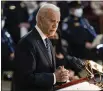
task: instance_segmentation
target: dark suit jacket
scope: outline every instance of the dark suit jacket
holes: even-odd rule
[[[54,78],[53,73],[55,70],[55,61],[54,54],[52,49],[52,45],[51,44],[52,56],[52,63],[51,65],[50,60],[46,49],[42,39],[41,38],[39,34],[35,28],[34,29],[27,34],[27,35],[22,38],[17,46],[16,51],[15,63],[16,68],[14,72],[13,85],[13,89],[15,89],[15,91],[39,91],[37,90],[42,91],[51,91],[52,87],[53,89]]]

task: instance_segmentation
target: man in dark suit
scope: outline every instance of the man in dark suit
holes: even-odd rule
[[[64,82],[68,80],[69,78],[69,71],[65,69],[65,68],[61,66],[57,69],[56,70],[55,63],[54,53],[53,52],[51,43],[49,39],[47,38],[54,35],[57,29],[60,19],[60,12],[58,7],[52,4],[47,4],[43,6],[39,9],[39,10],[36,16],[36,20],[37,22],[35,28],[22,38],[18,44],[16,49],[15,56],[15,64],[16,70],[15,68],[14,74],[12,86],[13,91],[53,91],[54,87],[54,86],[56,83],[57,82]]]

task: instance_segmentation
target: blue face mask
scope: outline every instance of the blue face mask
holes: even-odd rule
[[[83,9],[81,8],[77,8],[79,9],[75,9],[74,14],[74,16],[78,17],[82,17],[83,13]]]

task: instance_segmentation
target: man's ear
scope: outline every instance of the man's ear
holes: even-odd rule
[[[38,21],[41,22],[41,16],[39,14]]]
[[[40,25],[42,24],[42,16],[39,16],[38,19],[39,26]]]

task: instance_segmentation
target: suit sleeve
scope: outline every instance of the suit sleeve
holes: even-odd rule
[[[30,46],[26,46],[29,44],[27,43],[23,43],[25,44],[21,44],[17,47],[15,60],[16,62],[16,72],[19,74],[17,74],[19,78],[20,84],[25,84],[25,86],[29,86],[29,85],[33,87],[33,86],[38,87],[46,88],[50,88],[52,87],[54,82],[54,78],[53,73],[37,73],[36,70],[37,61],[38,61],[40,60],[36,60],[36,53],[33,51],[31,50],[35,50]]]
[[[85,60],[82,60],[78,58],[68,55],[66,57],[67,65],[68,67],[76,72],[79,72],[84,69],[85,65]]]

